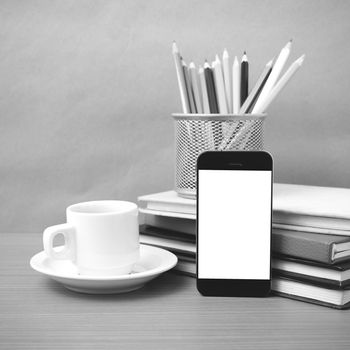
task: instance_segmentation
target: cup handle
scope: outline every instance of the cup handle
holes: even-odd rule
[[[75,260],[76,242],[76,231],[73,225],[67,224],[62,224],[49,227],[44,230],[43,236],[43,240],[44,250],[49,257],[54,259],[61,260],[67,259],[71,260]],[[65,244],[61,250],[54,249],[53,245],[53,241],[56,235],[62,234],[65,240]]]

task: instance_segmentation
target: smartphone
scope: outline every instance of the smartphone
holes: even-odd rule
[[[269,153],[262,151],[212,151],[203,153],[198,157],[197,166],[197,289],[202,295],[211,296],[265,296],[270,292],[271,278],[271,237],[273,160]]]

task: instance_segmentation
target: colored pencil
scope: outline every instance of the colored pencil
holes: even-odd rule
[[[183,59],[182,60],[182,66],[185,79],[186,89],[190,107],[190,113],[196,113],[196,108],[194,100],[193,93],[189,77],[189,74],[187,65]]]
[[[217,113],[219,112],[218,107],[216,96],[215,86],[212,69],[211,68],[208,62],[206,61],[204,65],[204,70],[206,83],[208,94],[210,110],[211,113]]]
[[[198,74],[199,72],[199,77],[201,89],[203,105],[203,111],[205,114],[209,114],[210,113],[210,109],[208,95],[207,89],[204,72],[204,70],[200,65],[199,69]]]
[[[273,64],[273,60],[270,60],[266,65],[252,90],[242,106],[239,112],[239,114],[244,114],[249,112],[254,105],[260,93],[270,74],[271,73]]]
[[[183,111],[183,113],[190,113],[190,108],[188,99],[187,95],[185,79],[184,75],[179,51],[176,42],[173,42],[172,47],[172,51],[174,59],[177,76],[178,83]]]
[[[261,110],[261,106],[266,103],[265,102],[267,98],[273,87],[277,81],[280,74],[289,56],[291,49],[292,43],[291,39],[282,49],[274,64],[271,72],[265,84],[255,105],[252,111],[253,114],[257,113],[257,111]]]
[[[245,51],[241,61],[241,83],[240,94],[241,98],[240,100],[240,104],[243,105],[245,101],[248,96],[249,82],[249,65],[246,53]]]
[[[227,106],[225,88],[222,67],[219,57],[216,54],[216,59],[213,63],[213,70],[215,82],[216,92],[219,109],[219,113],[222,114],[228,114],[228,110]]]
[[[233,105],[233,112],[234,114],[238,114],[240,109],[240,68],[238,61],[237,56],[235,56],[233,64],[232,73],[232,85]]]
[[[236,55],[230,65],[230,56],[226,48],[222,52],[222,61],[217,54],[211,65],[206,61],[197,71],[196,66],[193,61],[187,66],[179,51],[175,40],[172,44],[172,52],[174,60],[183,113],[188,114],[192,113],[205,114],[231,114],[238,115],[263,113],[293,77],[304,61],[305,55],[300,57],[292,63],[281,77],[283,71],[290,54],[292,46],[292,39],[280,51],[276,59],[270,60],[265,66],[249,94],[249,62],[245,50],[240,63]],[[225,149],[227,145],[237,141],[237,135],[233,138],[229,135],[220,143],[220,149]],[[250,132],[239,129],[239,139],[246,137]],[[236,128],[232,133],[236,133]]]
[[[226,96],[227,107],[229,113],[232,113],[233,108],[232,105],[232,90],[231,88],[232,84],[231,80],[232,78],[231,69],[230,71],[229,56],[228,51],[225,49],[223,53],[223,57],[222,62],[224,79]]]
[[[189,66],[190,81],[192,88],[197,113],[203,113],[202,98],[201,92],[200,91],[200,87],[198,83],[197,72],[195,65],[192,61]]]
[[[261,106],[259,110],[256,111],[256,113],[260,113],[265,112],[268,107],[271,103],[282,90],[294,75],[299,68],[300,68],[304,61],[305,55],[300,56],[297,60],[293,62],[289,68],[276,84],[273,88],[270,93]]]

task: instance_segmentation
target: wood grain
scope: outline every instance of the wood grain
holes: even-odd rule
[[[0,349],[212,349],[349,349],[350,341],[350,312],[336,310],[278,297],[259,298],[209,298],[200,296],[196,290],[194,279],[172,273],[167,273],[150,283],[141,290],[124,295],[96,296],[80,294],[68,291],[55,282],[31,270],[29,263],[30,257],[42,249],[41,234],[0,234],[1,247],[0,264]]]

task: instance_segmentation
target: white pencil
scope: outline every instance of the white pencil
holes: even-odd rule
[[[175,42],[173,42],[172,49],[173,56],[174,58],[179,88],[181,100],[182,105],[183,113],[190,113],[189,101],[188,100],[185,82],[181,60],[178,48]]]
[[[187,92],[188,99],[190,107],[189,109],[189,113],[196,113],[196,108],[194,100],[193,93],[189,76],[188,68],[187,65],[183,59],[181,59],[185,83],[186,88]]]
[[[294,61],[285,73],[276,84],[271,91],[267,98],[261,106],[259,110],[256,111],[256,113],[260,113],[265,112],[268,107],[271,103],[282,90],[290,80],[303,63],[305,56],[305,55],[300,56],[296,61]]]
[[[272,67],[273,63],[273,60],[270,60],[265,66],[263,71],[257,81],[254,87],[248,96],[244,103],[240,109],[239,114],[243,114],[247,113],[257,98],[271,72]]]
[[[232,104],[232,92],[231,85],[232,85],[231,81],[232,75],[230,71],[229,59],[229,55],[227,50],[225,49],[223,53],[223,59],[222,63],[223,67],[223,71],[225,87],[226,99],[229,114],[230,112],[231,114],[233,109]]]
[[[222,114],[228,114],[228,110],[226,101],[225,88],[222,67],[220,60],[218,56],[216,56],[216,60],[213,63],[213,67],[214,75],[216,90],[217,98],[219,109],[219,113]]]
[[[237,56],[235,56],[233,64],[232,73],[232,86],[233,106],[233,112],[234,114],[238,114],[240,109],[240,65],[238,61]]]
[[[192,61],[189,66],[190,81],[192,86],[193,94],[195,102],[196,108],[197,113],[203,113],[202,98],[202,96],[200,92],[200,87],[198,83],[197,75],[197,71],[194,63]]]
[[[280,74],[289,56],[292,43],[291,39],[282,49],[274,65],[270,75],[264,86],[258,99],[252,111],[252,115],[258,112],[257,111],[261,110],[261,106],[266,103],[265,102],[267,98],[273,87],[277,81]]]
[[[205,77],[204,70],[200,65],[199,70],[199,78],[201,87],[203,106],[203,110],[205,114],[210,114],[210,109],[208,95]]]

